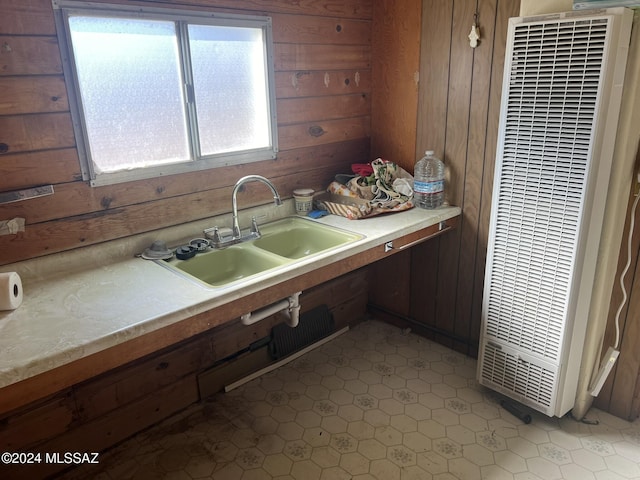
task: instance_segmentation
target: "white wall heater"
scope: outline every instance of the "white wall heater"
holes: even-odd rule
[[[606,200],[633,14],[629,9],[613,8],[510,19],[509,25],[484,290],[478,372],[479,383],[550,416],[564,416],[574,404]]]

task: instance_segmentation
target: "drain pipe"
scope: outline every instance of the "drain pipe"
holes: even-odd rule
[[[284,299],[265,308],[244,314],[240,318],[243,325],[251,325],[260,321],[276,313],[281,312],[287,317],[286,323],[291,327],[296,327],[299,322],[300,309],[299,298],[302,292],[299,291]]]

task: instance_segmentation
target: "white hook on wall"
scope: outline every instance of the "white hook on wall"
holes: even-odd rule
[[[477,26],[477,21],[478,15],[476,12],[474,15],[474,20],[472,25],[471,30],[468,36],[470,43],[470,47],[475,49],[478,45],[478,41],[480,40],[480,32],[478,27]]]

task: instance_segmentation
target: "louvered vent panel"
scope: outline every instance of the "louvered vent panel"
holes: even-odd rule
[[[478,369],[478,382],[547,414],[563,416],[574,406],[579,381],[580,365],[596,270],[618,119],[633,13],[624,7],[585,13],[570,12],[544,16],[511,19],[509,23],[499,132],[484,289]]]
[[[506,99],[506,111],[503,115],[504,131],[501,171],[499,175],[495,217],[493,255],[491,259],[485,325],[487,335],[553,362],[559,362],[575,260],[593,136],[592,132],[596,110],[607,30],[607,19],[518,24],[515,28]],[[502,378],[491,373],[493,381],[520,393],[521,388],[515,372],[523,366],[505,368]],[[527,365],[527,379],[535,381],[548,379],[546,374]]]
[[[482,365],[482,377],[500,391],[506,391],[518,395],[522,401],[528,404],[533,404],[540,410],[550,413],[555,399],[554,388],[556,383],[557,371],[526,360],[514,352],[510,352],[489,343],[484,352],[484,357]]]

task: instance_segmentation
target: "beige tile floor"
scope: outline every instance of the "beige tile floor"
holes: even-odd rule
[[[640,479],[640,421],[629,423],[593,408],[586,417],[592,424],[578,423],[570,417],[555,420],[534,412],[531,424],[525,424],[500,407],[500,396],[478,385],[475,379],[476,361],[421,337],[372,319],[292,362],[237,389],[197,405],[140,434],[101,456],[101,464],[69,472],[64,479],[123,480],[127,479],[306,480],[538,480],[569,479],[590,480]]]

